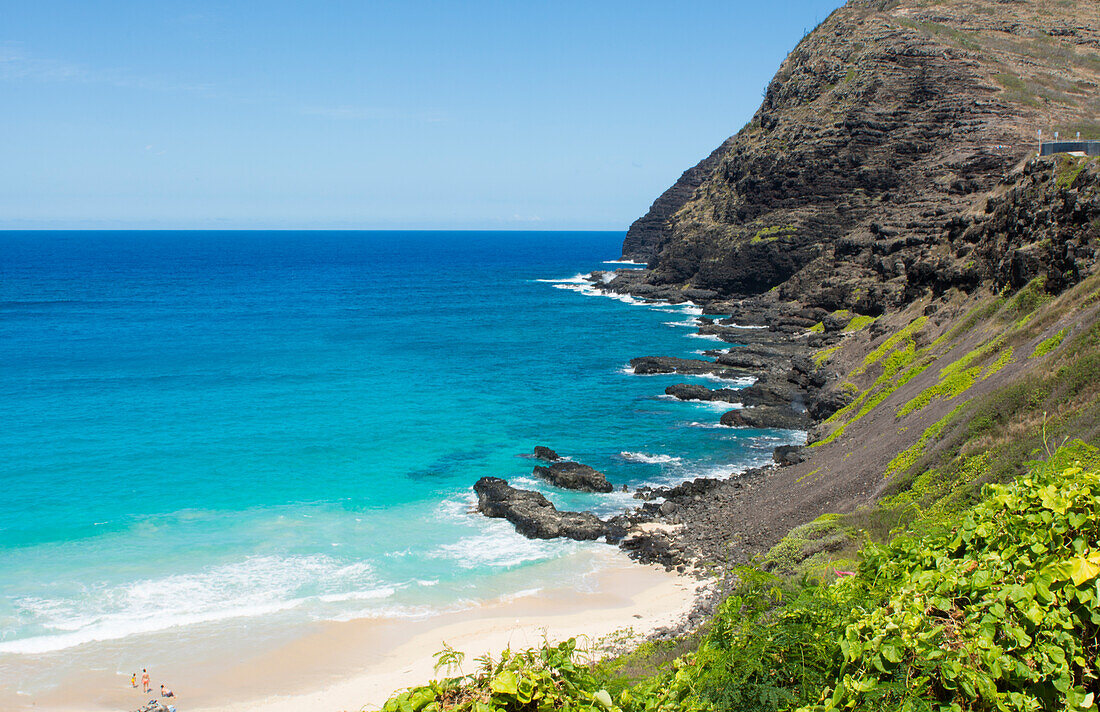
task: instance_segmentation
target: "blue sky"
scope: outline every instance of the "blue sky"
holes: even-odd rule
[[[147,2],[0,1],[0,228],[120,228],[625,229],[671,182],[749,120],[778,64],[805,32],[827,16],[841,0],[775,0],[771,2],[537,2]]]

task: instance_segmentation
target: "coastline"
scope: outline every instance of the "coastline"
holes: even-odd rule
[[[499,654],[506,647],[526,647],[583,635],[594,641],[629,628],[635,641],[668,627],[683,631],[699,622],[693,613],[703,584],[689,575],[701,563],[719,560],[707,551],[713,541],[693,542],[714,513],[691,517],[693,509],[703,509],[721,493],[709,491],[709,483],[727,482],[727,478],[707,478],[648,490],[640,505],[623,516],[633,530],[630,543],[593,550],[590,555],[602,561],[585,591],[563,586],[516,597],[482,601],[466,609],[436,614],[422,619],[366,619],[316,622],[292,635],[253,635],[253,631],[236,631],[234,620],[207,627],[173,653],[165,656],[173,631],[138,641],[160,652],[150,664],[155,690],[163,680],[180,695],[175,702],[179,710],[254,712],[378,708],[396,690],[434,678],[432,655],[447,644],[465,653],[467,662],[485,653]],[[644,357],[632,361],[632,373],[646,375],[637,360],[654,373],[754,377],[759,385],[768,372],[785,375],[791,358],[805,352],[804,344],[749,323],[751,307],[729,307],[730,316],[720,322],[694,314],[698,332],[731,346],[773,349],[761,363],[725,362],[720,351],[705,353],[715,360]],[[122,658],[111,646],[92,645],[73,656],[95,665],[61,675],[57,685],[44,694],[10,696],[0,689],[0,707],[5,709],[100,710],[134,709],[152,697],[128,688],[129,668],[113,662]],[[737,392],[755,397],[748,407],[789,401],[785,391],[775,393],[758,385]],[[732,488],[760,477],[762,467],[730,475]],[[593,279],[586,285],[606,295],[620,285]],[[677,305],[685,302],[658,296],[641,296],[641,302]],[[703,388],[705,399],[724,402],[728,392]],[[696,401],[697,392],[673,395],[668,387],[663,397]],[[651,501],[657,496],[667,501],[665,508]]]
[[[161,680],[169,680],[178,697],[173,703],[182,712],[303,712],[378,709],[394,691],[440,676],[434,674],[432,655],[447,644],[466,654],[465,670],[473,670],[473,659],[487,652],[497,656],[504,648],[536,646],[544,639],[582,638],[596,652],[601,639],[615,634],[611,642],[642,639],[662,629],[679,626],[692,610],[705,584],[659,567],[634,563],[614,547],[593,550],[598,568],[591,574],[589,590],[562,588],[484,602],[467,609],[418,620],[372,619],[318,623],[305,635],[251,655],[235,656],[232,644],[197,665],[181,659],[178,669],[152,669],[155,690]],[[102,669],[67,678],[58,687],[42,695],[0,697],[5,709],[52,710],[63,712],[134,709],[152,697],[129,687],[128,676]]]

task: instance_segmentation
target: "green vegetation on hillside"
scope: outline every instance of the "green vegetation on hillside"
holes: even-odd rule
[[[622,672],[637,667],[637,658],[662,652],[653,643],[624,658],[593,665],[578,657],[574,641],[506,655],[498,662],[482,658],[478,672],[416,687],[389,700],[382,712],[549,712],[559,710],[622,712],[663,712],[883,710],[1098,710],[1100,633],[1100,451],[1079,442],[1062,449],[1009,484],[985,486],[978,505],[944,518],[932,529],[899,535],[886,545],[866,544],[857,569],[829,583],[790,582],[754,569],[736,571],[736,586],[694,648],[639,678]],[[460,662],[452,650],[440,662]]]

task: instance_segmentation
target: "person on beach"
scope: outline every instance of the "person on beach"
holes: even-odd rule
[[[137,677],[136,673],[133,673],[131,677],[131,687],[136,689],[137,685]]]
[[[144,693],[148,693],[151,687],[150,676],[146,669],[143,668],[141,680]]]
[[[171,698],[175,696],[173,691],[171,689],[167,689],[164,684],[161,684],[161,693],[160,691],[161,697]]]

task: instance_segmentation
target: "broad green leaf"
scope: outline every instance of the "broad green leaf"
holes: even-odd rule
[[[614,707],[612,699],[609,693],[605,689],[601,689],[593,695],[593,699],[605,708],[609,710]]]
[[[1084,583],[1097,577],[1100,572],[1100,555],[1094,555],[1088,558],[1082,557],[1078,557],[1070,560],[1070,576],[1075,586],[1079,586]]]
[[[501,694],[516,695],[518,691],[518,680],[516,674],[512,671],[504,671],[495,677],[490,683],[490,690],[495,693]]]

